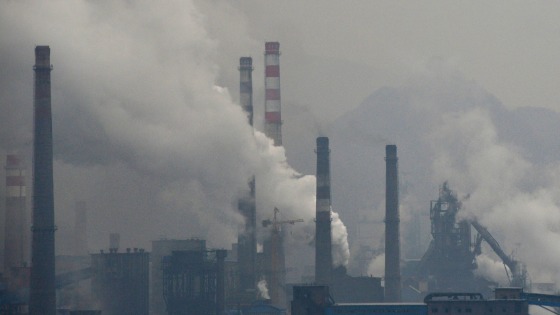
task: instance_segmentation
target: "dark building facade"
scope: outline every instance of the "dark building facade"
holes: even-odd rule
[[[227,253],[225,250],[192,250],[190,251],[173,251],[172,255],[164,257],[162,264],[163,270],[163,294],[166,305],[167,314],[172,315],[221,315],[225,310],[225,260]]]
[[[132,250],[128,249],[126,253],[112,252],[108,253],[92,254],[92,278],[91,282],[92,288],[92,293],[99,302],[104,315],[148,315],[149,311],[149,253],[136,249]]]

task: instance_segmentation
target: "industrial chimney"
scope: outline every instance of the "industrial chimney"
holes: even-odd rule
[[[52,125],[51,102],[51,84],[50,75],[52,68],[50,61],[50,46],[37,46],[35,50],[34,81],[34,131],[33,154],[33,193],[32,262],[30,288],[29,315],[56,315],[55,284],[55,236],[54,213],[53,180]]]
[[[253,112],[252,73],[253,69],[252,64],[252,57],[241,57],[240,60],[239,70],[240,74],[240,103],[242,107],[248,118],[249,124],[253,127]]]
[[[5,274],[11,277],[13,268],[24,266],[28,261],[29,252],[28,235],[29,228],[28,225],[26,201],[26,182],[25,184],[26,171],[21,156],[14,154],[8,154],[6,160],[6,178],[5,221],[5,240],[4,247],[5,251],[4,264]]]
[[[386,145],[386,206],[385,229],[385,302],[401,302],[401,286],[400,263],[399,213],[398,186],[398,166],[397,149],[396,145]]]
[[[240,269],[240,287],[244,290],[254,290],[256,282],[256,257],[257,253],[256,234],[256,214],[255,191],[255,178],[253,175],[249,181],[249,192],[238,201],[238,208],[244,219],[245,223],[244,230],[238,234],[238,261]],[[249,124],[253,126],[252,82],[252,72],[253,70],[251,57],[241,57],[239,66],[240,76],[240,103],[247,116]]]
[[[316,151],[317,157],[316,190],[316,235],[315,239],[316,243],[315,264],[315,284],[330,285],[332,276],[332,252],[331,229],[331,200],[330,177],[330,158],[329,141],[328,137],[317,137],[317,147]]]
[[[280,78],[279,57],[280,53],[279,48],[279,42],[266,42],[265,45],[265,134],[270,138],[274,140],[274,146],[282,146],[282,139],[281,124],[282,126],[281,113],[280,86]]]
[[[74,234],[74,254],[81,256],[88,256],[87,226],[87,206],[85,201],[76,201],[75,211]]]

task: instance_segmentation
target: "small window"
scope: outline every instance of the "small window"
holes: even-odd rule
[[[465,309],[466,313],[472,313],[472,309],[471,308],[467,308]]]
[[[445,313],[449,313],[449,308],[445,308],[444,312],[445,310]]]
[[[438,313],[438,308],[433,308],[431,309],[432,313]]]

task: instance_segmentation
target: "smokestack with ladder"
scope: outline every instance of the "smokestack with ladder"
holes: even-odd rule
[[[386,206],[385,229],[385,302],[401,302],[401,286],[400,263],[400,245],[399,226],[400,222],[399,215],[398,173],[398,166],[397,149],[396,145],[386,145]]]
[[[34,131],[33,154],[33,214],[32,237],[32,261],[30,287],[29,315],[56,315],[55,272],[55,236],[54,213],[53,178],[52,118],[51,109],[51,77],[50,50],[49,46],[36,46],[35,51],[36,62],[34,68]]]
[[[244,230],[238,236],[238,252],[239,250],[238,260],[240,268],[240,287],[244,290],[254,290],[256,283],[256,257],[257,253],[256,234],[256,213],[255,190],[255,178],[253,175],[248,183],[249,187],[247,194],[238,201],[238,209],[243,216],[245,221]],[[239,66],[240,76],[240,103],[247,116],[249,124],[253,126],[252,80],[252,72],[253,70],[251,57],[241,57]]]
[[[315,240],[316,244],[315,263],[315,284],[330,285],[332,278],[332,263],[331,218],[331,200],[330,177],[330,156],[329,141],[328,137],[317,137],[317,147],[316,151],[317,157],[316,190],[316,235]]]
[[[266,42],[265,45],[265,129],[265,134],[274,141],[275,146],[282,146],[282,136],[281,127],[282,123],[281,116],[280,79],[279,57],[280,53],[279,48],[279,42]]]
[[[6,178],[5,221],[5,251],[4,264],[5,274],[11,278],[14,267],[21,267],[27,264],[29,254],[28,233],[29,229],[28,225],[26,201],[26,185],[25,181],[26,173],[26,169],[20,156],[13,154],[8,154],[6,161]]]

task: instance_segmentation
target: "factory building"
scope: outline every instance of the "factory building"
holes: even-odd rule
[[[423,303],[338,303],[330,294],[329,288],[325,286],[295,286],[293,290],[293,299],[291,305],[291,315],[351,315],[444,315],[494,315],[498,314],[507,315],[529,315],[529,305],[537,305],[545,308],[550,307],[558,307],[560,303],[560,296],[526,293],[520,288],[495,288],[493,299],[485,299],[481,293],[434,293],[425,297]]]
[[[173,251],[196,250],[201,251],[206,250],[206,241],[199,239],[189,239],[183,240],[171,239],[169,240],[166,239],[162,240],[156,240],[152,241],[151,263],[150,274],[150,315],[166,315],[166,307],[163,292],[163,267],[162,263],[165,256],[170,256]]]
[[[107,253],[103,252],[91,255],[92,280],[91,281],[93,295],[99,302],[104,315],[147,315],[149,312],[149,253],[141,249],[134,248],[132,251],[129,247],[125,252],[120,253],[116,250],[111,250]]]
[[[171,255],[164,257],[162,262],[163,272],[163,294],[166,306],[167,314],[172,315],[220,315],[224,313],[225,309],[225,260],[227,253],[225,250],[189,250],[185,251],[173,251]]]

